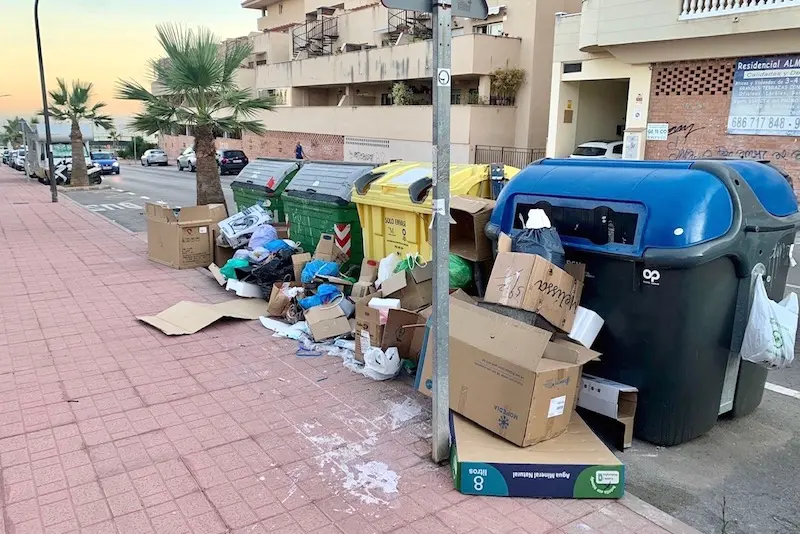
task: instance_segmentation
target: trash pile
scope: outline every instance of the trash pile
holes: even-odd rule
[[[548,497],[617,498],[623,494],[624,467],[574,412],[577,405],[601,414],[621,425],[620,448],[630,443],[636,398],[636,389],[581,374],[583,364],[600,356],[590,348],[604,322],[597,314],[580,306],[585,266],[566,260],[559,236],[542,210],[530,209],[523,229],[512,236],[501,234],[495,245],[482,232],[494,202],[476,197],[453,197],[450,266],[450,380],[455,485],[464,493]],[[209,235],[209,271],[222,287],[242,298],[215,305],[182,302],[156,316],[139,318],[170,335],[189,335],[222,317],[258,319],[274,335],[298,341],[297,357],[338,356],[347,368],[375,380],[391,380],[402,373],[414,378],[417,390],[430,397],[433,388],[432,289],[433,268],[420,254],[393,252],[382,258],[365,258],[358,269],[344,267],[351,259],[337,244],[334,234],[321,234],[313,253],[290,239],[285,227],[273,225],[269,214],[258,205],[222,220],[208,223],[208,231],[193,230],[192,235]],[[494,480],[488,473],[475,476],[473,462],[495,465]],[[178,226],[187,214],[181,210],[176,219]],[[588,472],[604,473],[599,479]]]

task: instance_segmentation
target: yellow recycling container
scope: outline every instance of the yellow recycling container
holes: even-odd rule
[[[432,208],[432,168],[429,162],[396,161],[376,168],[355,182],[352,200],[356,205],[362,228],[364,243],[364,258],[380,259],[395,251],[402,255],[418,253],[427,261],[433,256],[430,241],[430,231]],[[490,164],[452,164],[450,173],[450,195],[470,195],[489,198],[491,189],[490,178]],[[510,179],[520,171],[516,167],[504,166],[505,179]]]

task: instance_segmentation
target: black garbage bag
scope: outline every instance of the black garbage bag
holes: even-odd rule
[[[258,285],[268,298],[271,293],[272,287],[276,282],[292,281],[294,271],[292,261],[292,256],[295,249],[288,248],[278,250],[272,258],[253,268],[251,272],[252,281]]]
[[[519,232],[512,237],[512,252],[518,252],[539,255],[558,267],[563,269],[566,263],[565,254],[560,238],[555,228],[549,227],[548,228],[530,229],[526,229]]]

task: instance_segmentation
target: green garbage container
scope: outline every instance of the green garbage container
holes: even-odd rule
[[[338,244],[349,257],[346,267],[353,265],[359,266],[364,257],[362,231],[356,206],[351,200],[353,185],[358,179],[372,171],[374,165],[357,164],[342,162],[312,162],[304,164],[287,187],[283,195],[283,202],[291,238],[300,242],[304,250],[313,252],[322,234],[326,233],[334,235]]]
[[[241,171],[236,180],[231,183],[231,187],[238,210],[241,211],[256,204],[260,204],[273,216],[273,220],[277,222],[285,222],[285,214],[281,194],[303,164],[298,160],[258,158],[253,160]]]

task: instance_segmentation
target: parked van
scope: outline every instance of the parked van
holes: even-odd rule
[[[69,184],[72,170],[72,147],[70,138],[71,124],[67,123],[51,123],[51,149],[53,154],[56,184]],[[32,163],[32,173],[40,183],[49,184],[50,180],[45,148],[45,128],[43,124],[36,124],[37,133],[36,142],[29,145],[29,152],[34,152],[29,159]],[[81,123],[80,128],[83,139],[83,152],[90,184],[100,184],[102,180],[102,168],[92,162],[88,145],[95,138],[92,123]]]

